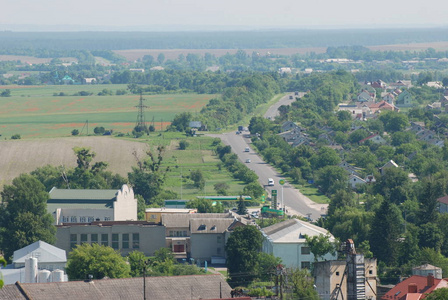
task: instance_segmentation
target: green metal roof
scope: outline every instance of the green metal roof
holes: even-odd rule
[[[91,189],[93,190],[85,189],[60,189],[54,188],[49,192],[50,198],[47,203],[67,202],[66,201],[83,203],[93,201],[93,202],[104,201],[112,201],[116,199],[117,190],[107,190]]]
[[[239,200],[240,196],[201,196],[197,196],[197,198],[209,200],[227,201],[235,200]],[[249,196],[241,196],[244,200],[250,200],[253,199]]]

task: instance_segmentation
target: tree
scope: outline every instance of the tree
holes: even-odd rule
[[[315,154],[311,157],[310,161],[314,169],[319,169],[325,167],[325,166],[338,165],[341,161],[340,157],[334,149],[327,147],[322,147],[319,151],[319,152]]]
[[[71,132],[72,135],[74,136],[79,135],[79,130],[77,129],[73,129]]]
[[[311,237],[307,235],[305,235],[306,243],[310,249],[311,253],[313,253],[314,257],[314,261],[316,262],[320,259],[318,258],[323,258],[326,254],[331,253],[329,254],[335,255],[335,247],[334,243],[329,239],[331,239],[330,235],[326,235],[320,234],[317,236],[313,236]]]
[[[2,232],[0,242],[0,247],[4,252],[7,259],[12,255],[14,251],[37,241],[41,240],[51,244],[55,242],[55,234],[56,230],[53,225],[54,219],[47,211],[47,202],[49,195],[45,190],[44,185],[31,175],[27,174],[23,174],[13,180],[11,185],[6,185],[0,194],[3,202],[0,211],[0,227]]]
[[[187,150],[185,149],[189,146],[189,142],[186,140],[181,140],[179,143],[179,149],[182,150]]]
[[[448,299],[448,288],[438,288],[440,289],[433,290],[429,295],[424,298],[427,300],[443,300]]]
[[[334,193],[339,190],[346,189],[348,185],[348,176],[346,171],[342,167],[336,166],[330,166],[332,165],[321,168],[317,173],[317,178],[316,182],[319,186],[322,192],[328,195]]]
[[[187,206],[187,208],[196,208],[198,211],[198,213],[222,213],[224,212],[224,208],[221,203],[217,202],[214,206],[211,201],[206,199],[200,198],[201,199],[196,199],[188,201]]]
[[[192,114],[189,112],[183,112],[181,113],[176,115],[173,120],[170,126],[170,128],[172,128],[178,131],[187,131],[189,128],[189,122],[190,122],[192,118]]]
[[[230,188],[228,184],[224,182],[219,182],[214,185],[214,189],[217,193],[219,195],[227,195],[227,190]]]
[[[424,190],[421,196],[418,197],[419,201],[419,211],[418,218],[419,224],[433,223],[437,221],[438,213],[438,203],[437,199],[443,194],[443,187],[437,182],[429,181],[425,183]]]
[[[294,299],[320,300],[320,299],[318,294],[314,287],[314,281],[311,275],[307,269],[295,269],[289,277],[292,283],[293,290],[294,294]]]
[[[130,271],[130,275],[133,277],[139,277],[143,276],[144,269],[147,267],[146,263],[148,259],[144,254],[143,252],[139,251],[132,251],[134,252],[129,253],[127,257],[128,263],[129,261]]]
[[[4,268],[7,264],[7,261],[5,260],[3,256],[0,256],[0,266],[1,264]],[[0,272],[0,289],[2,288],[4,284],[3,277],[1,276],[3,276]]]
[[[199,189],[202,190],[204,189],[205,185],[205,179],[200,169],[195,169],[197,170],[192,170],[190,173],[190,179],[194,182],[194,186]]]
[[[103,135],[105,132],[105,128],[101,126],[98,126],[94,128],[94,133],[97,135]]]
[[[271,280],[273,275],[276,271],[276,267],[282,263],[281,258],[277,257],[276,257],[272,254],[265,253],[261,251],[258,255],[257,264],[257,269],[258,279],[262,281],[269,281]]]
[[[369,242],[373,253],[377,257],[379,261],[382,261],[389,266],[394,266],[397,262],[399,251],[399,240],[401,229],[400,229],[402,221],[401,213],[397,206],[386,200],[384,200],[379,209],[375,214],[372,224]]]
[[[248,213],[245,202],[242,196],[240,195],[238,203],[238,208],[237,213],[240,215],[246,215]]]
[[[6,89],[4,90],[0,93],[0,97],[10,97],[11,95],[11,91],[10,89]]]
[[[70,280],[85,280],[89,275],[93,275],[93,279],[101,279],[105,277],[114,278],[125,278],[130,277],[130,273],[131,269],[119,252],[110,247],[93,243],[92,245],[84,243],[86,244],[78,245],[69,255],[66,270],[68,276]]]
[[[251,196],[253,200],[257,199],[260,199],[264,192],[264,189],[260,185],[258,182],[249,182],[243,189],[243,194],[246,195]]]
[[[164,60],[165,62],[165,57],[164,52],[163,54],[162,52],[158,54],[157,60],[159,64],[163,64]]]
[[[11,136],[11,139],[21,139],[21,135],[19,134],[15,134]]]
[[[237,227],[229,237],[225,246],[225,250],[227,254],[227,266],[231,285],[234,286],[240,285],[252,281],[255,277],[255,273],[257,265],[258,254],[261,248],[263,238],[261,232],[254,226],[247,226]]]

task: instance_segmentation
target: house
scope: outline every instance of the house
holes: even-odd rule
[[[439,212],[442,213],[448,213],[448,195],[441,197],[437,199],[439,207]]]
[[[370,184],[371,183],[375,183],[376,181],[375,177],[372,175],[367,175],[365,179],[364,179],[366,183]]]
[[[374,101],[376,96],[375,93],[376,92],[370,92],[366,90],[362,90],[358,95],[356,99],[357,99],[358,102],[370,102]]]
[[[370,82],[370,86],[373,88],[385,89],[387,88],[387,84],[381,80],[376,80],[378,81]]]
[[[261,232],[265,238],[262,247],[262,251],[266,253],[271,254],[282,259],[282,263],[288,268],[310,268],[311,264],[314,260],[314,256],[311,252],[309,247],[306,243],[305,236],[310,236],[329,235],[332,242],[335,241],[334,237],[325,229],[304,221],[297,219],[290,219],[261,229]],[[326,260],[337,259],[337,254],[332,254],[328,253],[321,259]]]
[[[383,100],[390,104],[394,104],[395,100],[395,95],[392,93],[386,93],[383,97],[382,95],[382,100]]]
[[[65,75],[61,80],[63,83],[64,84],[73,84],[74,82],[74,81],[69,75]]]
[[[290,121],[285,121],[281,126],[281,132],[289,131],[291,130],[302,131],[300,132],[306,131],[306,129],[300,126],[294,122]]]
[[[210,299],[227,299],[231,297],[231,288],[225,280],[223,276],[219,274],[213,274],[211,275],[202,275],[147,277],[145,279],[136,277],[132,278],[109,279],[95,280],[41,283],[17,283],[10,285],[5,285],[0,291],[0,299],[12,299],[23,300],[30,299],[37,300],[60,299],[69,300],[92,299],[116,299],[139,300],[143,299],[154,300],[179,300],[192,299],[196,300],[201,299],[205,300]]]
[[[97,82],[96,78],[83,78],[83,83],[86,84],[95,84]]]
[[[431,82],[427,82],[426,84],[429,88],[430,87],[434,88],[439,89],[443,88],[443,86],[442,82],[438,81],[429,81]]]
[[[56,226],[65,223],[90,223],[96,221],[114,221],[137,220],[137,200],[134,196],[133,189],[125,184],[118,190],[100,190],[78,189],[59,189],[54,187],[49,193],[50,198],[47,202],[47,211],[54,216]]]
[[[225,258],[224,245],[234,226],[244,225],[234,217],[232,213],[197,213],[187,214],[183,214],[162,214],[162,225],[165,226],[165,247],[170,248],[177,259],[190,258],[211,261],[212,257],[218,257]]]
[[[395,111],[398,112],[399,110],[399,108],[398,108],[392,104],[387,103],[387,102],[383,100],[377,103],[372,103],[368,105],[372,113],[375,113],[387,110],[391,111]]]
[[[360,141],[359,140],[359,144],[362,144],[368,141],[372,142],[373,143],[383,145],[387,143],[387,141],[379,135],[378,134],[374,134],[365,138]]]
[[[407,107],[412,105],[412,96],[408,90],[404,90],[403,92],[399,93],[397,97],[396,98],[395,104],[396,106],[400,106]]]
[[[162,223],[162,214],[181,214],[186,213],[184,214],[196,213],[198,209],[178,208],[168,208],[162,207],[164,208],[147,208],[145,211],[145,217],[146,221],[153,223],[160,224]]]
[[[425,129],[425,125],[424,122],[412,122],[410,123],[411,125],[410,130],[416,133]]]
[[[140,68],[132,68],[130,69],[129,70],[129,71],[134,72],[140,73],[144,73],[145,71],[144,69]]]
[[[12,284],[18,281],[25,282],[25,270],[26,260],[30,258],[36,259],[36,265],[37,271],[44,270],[49,273],[56,270],[64,270],[67,262],[66,251],[42,241],[38,241],[16,251],[14,250],[12,264],[0,269],[0,272],[3,276],[4,284]]]
[[[287,131],[277,134],[280,136],[289,144],[293,147],[295,147],[304,144],[310,144],[310,141],[307,134],[302,132],[298,129],[293,129],[288,131]]]
[[[342,161],[338,166],[343,168],[348,172],[346,173],[352,174],[358,176],[362,176],[360,175],[361,169],[361,168],[356,167],[352,165],[345,161]]]
[[[448,288],[448,281],[445,279],[437,279],[431,274],[427,276],[414,275],[404,280],[398,284],[394,287],[381,298],[381,300],[392,300],[423,299],[429,294],[433,291],[440,288]]]
[[[348,183],[351,187],[352,189],[356,189],[358,185],[366,184],[366,181],[360,177],[353,174],[350,174],[349,176]]]
[[[109,246],[118,251],[124,256],[135,250],[141,251],[147,256],[152,256],[156,250],[165,247],[165,227],[161,225],[157,225],[144,221],[97,221],[89,223],[68,223],[61,225],[57,225],[56,242],[56,246],[69,252],[78,245],[86,243],[91,244],[96,243],[102,245]]]
[[[403,88],[408,88],[412,87],[412,84],[410,80],[399,80],[393,83],[390,83],[391,88],[392,87]]]
[[[412,269],[412,275],[416,275],[425,276],[425,277],[431,274],[432,275],[437,279],[441,279],[443,278],[442,274],[442,269],[438,267],[429,264],[425,264],[420,266],[414,267]]]
[[[389,168],[398,168],[399,166],[392,160],[391,160],[385,164],[380,168],[379,169],[379,170],[382,176],[383,174],[384,176],[384,171]]]

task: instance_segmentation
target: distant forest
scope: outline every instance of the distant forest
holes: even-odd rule
[[[444,28],[423,28],[418,29],[365,29],[311,30],[271,31],[246,31],[224,32],[14,32],[6,31],[0,32],[0,54],[16,54],[18,49],[24,49],[85,50],[91,51],[96,50],[154,49],[239,49],[262,48],[289,48],[312,47],[331,47],[361,45],[365,46],[410,43],[419,43],[443,41],[448,41],[448,30]]]

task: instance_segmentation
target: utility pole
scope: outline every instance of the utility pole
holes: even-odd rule
[[[144,98],[143,100],[142,93],[141,91],[140,94],[139,105],[138,105],[134,107],[138,108],[138,114],[135,129],[138,132],[148,132],[148,129],[146,125],[144,113],[144,109],[149,107],[143,104]]]

